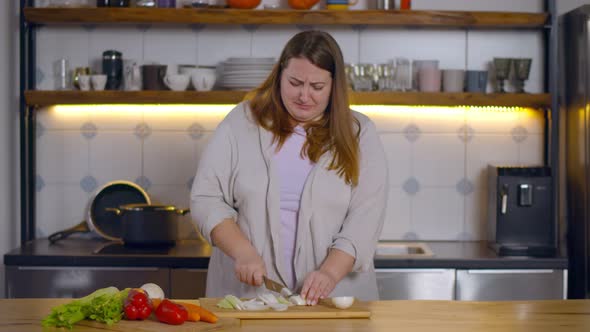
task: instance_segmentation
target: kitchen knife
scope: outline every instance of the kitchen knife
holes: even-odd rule
[[[288,288],[282,284],[266,277],[267,276],[263,276],[264,283],[266,288],[269,290],[279,293],[283,296],[287,298],[297,295]]]

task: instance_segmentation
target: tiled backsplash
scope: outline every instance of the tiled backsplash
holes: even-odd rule
[[[487,184],[485,170],[488,163],[508,164],[541,164],[543,153],[543,113],[529,110],[516,111],[454,108],[425,108],[378,106],[359,106],[354,108],[368,115],[375,121],[389,160],[391,193],[387,210],[386,224],[382,234],[383,239],[473,240],[484,239]],[[215,127],[231,106],[196,106],[167,106],[156,109],[152,106],[137,106],[127,110],[116,106],[97,106],[89,110],[61,106],[38,112],[37,140],[37,200],[38,236],[46,236],[53,232],[73,225],[84,219],[85,207],[93,191],[109,181],[120,179],[135,181],[147,190],[154,201],[188,207],[190,187],[201,153]],[[179,233],[183,237],[198,236],[186,217]]]
[[[515,164],[540,164],[543,160],[544,117],[542,113],[531,111],[514,112],[497,110],[374,106],[359,108],[376,122],[390,162],[391,188],[386,223],[382,235],[383,239],[425,239],[432,240],[485,239],[486,183],[484,171],[488,163]],[[37,121],[37,236],[41,237],[76,224],[85,218],[85,209],[92,192],[109,181],[119,179],[135,181],[144,187],[155,201],[188,207],[190,187],[202,150],[215,127],[231,107],[209,107],[196,105],[161,107],[148,106],[120,109],[115,106],[95,106],[92,110],[61,107],[38,111]],[[293,34],[308,26],[209,26],[197,25],[164,27],[155,25],[125,26],[87,26],[81,28],[73,26],[47,26],[39,28],[37,39],[37,89],[53,89],[52,64],[57,58],[68,58],[71,67],[95,65],[106,48],[120,50],[126,59],[134,59],[142,63],[156,62],[173,66],[184,64],[214,65],[231,56],[277,56],[285,43]],[[413,59],[439,59],[442,69],[486,69],[493,56],[534,58],[531,73],[525,87],[526,91],[537,93],[543,90],[543,35],[537,31],[518,31],[408,30],[385,27],[314,26],[332,33],[340,44],[347,62],[385,62],[397,56]],[[502,4],[518,5],[520,11],[538,11],[542,9],[537,0],[501,1],[415,0],[415,9],[502,10]],[[181,230],[183,238],[197,236],[187,217]]]

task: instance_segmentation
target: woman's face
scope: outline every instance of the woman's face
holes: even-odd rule
[[[332,80],[330,72],[314,65],[308,60],[304,58],[291,58],[286,68],[282,71],[280,84],[281,98],[289,114],[296,123],[301,124],[321,118],[326,109],[330,99]]]

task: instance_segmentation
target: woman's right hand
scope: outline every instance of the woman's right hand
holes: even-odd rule
[[[254,286],[258,286],[262,285],[263,281],[263,276],[266,275],[266,270],[264,262],[260,255],[254,250],[243,253],[236,257],[235,262],[235,272],[237,279],[244,283]]]

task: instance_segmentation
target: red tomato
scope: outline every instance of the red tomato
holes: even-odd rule
[[[151,306],[147,304],[143,304],[139,306],[137,306],[138,310],[138,319],[143,320],[147,319],[151,314],[152,310]]]
[[[130,293],[134,291],[130,291],[129,296],[131,300],[131,303],[139,308],[142,304],[143,305],[149,304],[149,300],[146,294],[144,293],[138,292]]]
[[[124,311],[126,319],[131,320],[135,320],[138,318],[139,314],[137,307],[133,305],[127,305],[126,307],[125,305]]]

